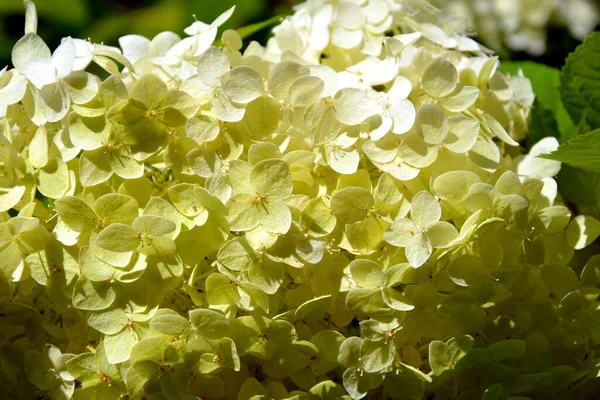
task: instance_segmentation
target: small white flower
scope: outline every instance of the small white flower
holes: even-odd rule
[[[417,268],[421,266],[428,260],[432,253],[433,248],[437,248],[442,247],[459,236],[455,227],[451,224],[447,222],[440,222],[442,211],[440,206],[436,199],[427,191],[421,191],[414,196],[411,203],[411,219],[403,218],[398,220],[393,223],[385,234],[385,240],[389,243],[396,246],[405,248],[406,256],[411,266]]]

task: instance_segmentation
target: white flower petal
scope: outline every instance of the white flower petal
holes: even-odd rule
[[[531,148],[530,153],[515,160],[517,164],[517,171],[519,175],[535,178],[549,178],[557,175],[561,168],[561,163],[558,161],[538,158],[539,155],[552,153],[554,151],[558,148],[559,144],[556,138],[552,137],[548,137],[539,141]]]
[[[223,121],[230,122],[237,122],[243,119],[244,114],[246,109],[245,105],[233,103],[228,97],[222,90],[218,90],[217,95],[213,98],[212,103],[212,111],[215,117]]]
[[[75,46],[71,38],[65,38],[55,51],[52,56],[52,64],[56,70],[57,78],[64,78],[72,72],[76,57],[76,51]]]
[[[343,49],[352,49],[358,47],[361,43],[363,39],[363,32],[359,30],[349,30],[339,27],[332,31],[332,43],[339,47]]]
[[[376,102],[367,95],[367,94],[360,90],[352,88],[346,88],[337,92],[334,98],[334,106],[336,118],[343,124],[352,126],[353,125],[357,125],[376,113],[379,108]]]
[[[452,93],[458,85],[459,75],[455,66],[451,63],[441,58],[436,58],[429,64],[423,73],[422,80],[423,89],[424,89],[426,93],[435,98],[438,98],[446,96]]]
[[[225,53],[215,47],[210,47],[200,58],[197,65],[198,69],[198,75],[203,82],[205,84],[211,87],[218,87],[220,84],[219,77],[225,73],[230,69],[229,61]]]
[[[412,267],[417,268],[421,266],[427,262],[432,253],[432,246],[430,241],[427,236],[423,234],[418,233],[409,240],[406,246],[405,251],[406,256],[409,262]]]
[[[51,59],[45,59],[27,63],[22,69],[22,73],[33,85],[39,89],[46,85],[48,85],[56,82],[56,70],[52,64]]]
[[[24,75],[23,72],[25,65],[37,61],[49,59],[51,58],[51,54],[50,50],[43,40],[39,36],[34,33],[28,33],[15,44],[12,51],[12,62],[16,69]]]
[[[257,98],[264,93],[264,81],[258,72],[250,66],[237,66],[219,77],[223,90],[233,102],[245,104],[248,103]]]
[[[442,213],[441,207],[433,195],[426,191],[421,191],[414,196],[411,202],[411,218],[418,226],[427,227],[434,223],[438,222],[440,220]]]
[[[394,81],[392,87],[388,90],[387,95],[389,99],[393,102],[399,101],[403,99],[407,99],[410,94],[412,90],[412,84],[410,80],[403,76],[398,76]]]
[[[119,38],[119,44],[123,50],[123,54],[133,65],[149,54],[150,50],[150,40],[140,35],[127,35]]]

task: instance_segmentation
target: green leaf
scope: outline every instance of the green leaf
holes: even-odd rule
[[[561,73],[561,85],[560,90],[565,107],[576,125],[581,124],[580,130],[584,132],[600,128],[600,56],[600,32],[595,32],[588,36],[580,46],[568,57]]]
[[[551,136],[556,138],[560,141],[564,141],[570,139],[573,133],[574,129],[568,131],[561,131],[555,113],[550,109],[545,107],[540,100],[536,98],[531,115],[531,121],[529,124],[529,129],[528,136],[532,143],[536,143],[545,137]]]
[[[550,154],[541,156],[541,157],[560,161],[576,167],[591,171],[596,173],[600,173],[600,128],[586,134],[577,136],[566,143],[560,146],[557,150]]]
[[[600,209],[600,174],[595,173],[578,168],[571,167],[567,164],[562,166],[560,173],[558,175],[558,185],[562,194],[570,203],[575,205],[582,212],[598,216]]]
[[[249,37],[262,30],[266,29],[279,23],[283,20],[283,16],[277,15],[267,20],[249,25],[243,27],[236,30],[242,40]]]

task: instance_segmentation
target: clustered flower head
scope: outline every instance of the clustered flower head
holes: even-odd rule
[[[598,388],[600,337],[600,257],[592,257],[582,271],[568,267],[576,251],[594,242],[600,231],[600,221],[581,215],[574,217],[557,194],[558,162],[535,157],[557,148],[556,139],[543,139],[525,155],[518,142],[525,138],[534,95],[527,78],[500,73],[497,60],[471,39],[444,28],[437,10],[424,0],[310,0],[297,6],[294,14],[282,20],[265,46],[253,42],[243,50],[239,33],[227,29],[216,43],[218,28],[231,16],[233,8],[209,24],[198,21],[185,30],[185,38],[168,31],[149,39],[134,34],[120,38],[120,49],[66,37],[53,53],[36,33],[36,7],[26,0],[26,30],[12,52],[13,68],[0,72],[0,145],[2,157],[0,204],[0,388],[8,398],[93,399],[360,399],[483,398],[583,398]],[[85,71],[91,62],[106,70],[105,79]]]
[[[585,37],[595,30],[600,21],[600,4],[595,0],[431,0],[433,4],[448,13],[445,17],[445,24],[451,29],[464,29],[468,26],[476,35],[478,39],[493,49],[498,50],[505,46],[512,50],[526,52],[532,55],[539,56],[546,52],[548,29],[553,26],[562,26],[568,29],[571,35],[578,40],[582,41]],[[456,17],[463,18],[459,21]]]

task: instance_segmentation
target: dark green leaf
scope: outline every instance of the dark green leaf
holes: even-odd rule
[[[575,210],[579,214],[585,214],[598,217],[600,206],[600,174],[595,173],[567,165],[563,165],[558,176],[558,184],[561,193],[566,199],[570,208]]]
[[[282,16],[275,16],[267,20],[253,24],[237,29],[237,31],[241,38],[243,39],[247,38],[264,29],[268,28],[277,24],[282,21]]]
[[[566,143],[560,146],[557,150],[550,154],[541,156],[541,157],[560,161],[576,167],[591,171],[596,173],[600,173],[600,129],[585,134],[577,136]]]
[[[561,136],[561,131],[553,111],[547,108],[540,100],[536,98],[532,112],[531,120],[529,126],[529,131],[528,136],[533,145],[545,137],[551,136],[556,138],[560,141],[570,139],[564,132]]]
[[[588,36],[580,46],[567,58],[566,63],[561,73],[561,84],[560,89],[563,102],[573,121],[577,125],[581,124],[581,133],[600,128],[600,56],[600,31]]]

